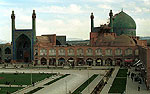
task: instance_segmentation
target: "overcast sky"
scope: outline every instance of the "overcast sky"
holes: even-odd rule
[[[93,12],[95,17],[94,20],[95,24],[93,25],[97,26],[107,23],[109,16],[109,12],[111,8],[113,10],[113,14],[119,13],[123,7],[123,11],[129,15],[135,20],[137,27],[136,31],[138,36],[150,36],[150,0],[0,0],[0,40],[5,40],[9,42],[11,41],[11,11],[13,10],[15,11],[16,19],[16,29],[31,29],[32,23],[32,12],[34,8],[36,11],[37,16],[36,21],[36,31],[38,36],[44,34],[49,34],[66,35],[68,39],[69,38],[89,39],[90,27],[90,16],[91,12]]]

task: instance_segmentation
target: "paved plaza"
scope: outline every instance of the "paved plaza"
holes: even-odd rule
[[[23,94],[31,91],[37,88],[38,87],[45,87],[40,90],[34,93],[35,94],[68,94],[70,90],[72,92],[74,91],[80,86],[94,74],[99,74],[82,92],[82,94],[90,94],[101,80],[103,78],[107,71],[106,69],[111,67],[106,66],[102,66],[100,67],[92,67],[89,69],[47,69],[45,68],[41,69],[35,68],[37,69],[23,69],[25,68],[19,69],[1,69],[0,72],[9,73],[13,73],[18,72],[23,73],[21,72],[30,73],[57,73],[60,75],[53,76],[49,78],[43,80],[35,84],[34,86],[30,85],[28,86],[24,85],[25,88],[22,89],[12,94]],[[130,77],[127,77],[127,81],[125,94],[150,94],[150,91],[147,91],[146,88],[145,84],[142,81],[142,84],[140,84],[137,82],[132,81]],[[100,94],[108,94],[109,89],[110,89],[113,82],[115,78],[120,67],[114,67],[115,69],[112,74],[107,83],[102,90]],[[64,74],[70,74],[70,75],[53,83],[49,85],[43,85],[51,81],[60,77]],[[128,70],[128,71],[136,73],[138,74],[138,72],[135,72],[134,69],[135,68],[132,68]],[[137,89],[139,84],[141,88],[141,89],[139,92]],[[4,86],[2,85],[0,85],[0,86]],[[16,87],[15,84],[14,87]],[[12,86],[13,88],[13,85]]]

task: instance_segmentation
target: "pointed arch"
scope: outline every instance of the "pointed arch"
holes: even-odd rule
[[[31,60],[31,42],[30,38],[26,35],[25,34],[21,34],[16,40],[15,42],[16,46],[16,59],[19,61],[26,62],[30,62]]]
[[[11,50],[8,46],[5,50],[5,54],[11,54]]]

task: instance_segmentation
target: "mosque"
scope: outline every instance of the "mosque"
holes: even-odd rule
[[[68,65],[73,66],[81,66],[85,65],[90,66],[113,66],[128,65],[132,65],[136,64],[140,65],[141,71],[143,75],[143,79],[144,79],[147,86],[148,88],[150,85],[150,50],[148,46],[147,45],[147,41],[145,40],[140,40],[138,36],[136,36],[136,24],[132,17],[127,14],[122,10],[122,11],[114,15],[113,14],[112,10],[110,10],[109,17],[109,23],[102,25],[98,27],[94,27],[94,15],[92,12],[90,17],[91,23],[91,29],[89,39],[89,43],[84,41],[84,45],[79,45],[83,43],[81,42],[75,44],[73,43],[67,43],[66,40],[66,36],[58,36],[55,34],[50,34],[46,35],[36,36],[36,15],[35,10],[33,10],[32,17],[32,29],[16,29],[15,26],[15,15],[13,10],[11,15],[12,29],[12,41],[10,45],[10,43],[4,44],[0,44],[0,62],[13,63],[18,63],[22,62],[27,63],[32,63],[35,65],[59,66],[64,66]]]

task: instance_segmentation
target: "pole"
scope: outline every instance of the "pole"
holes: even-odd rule
[[[66,90],[66,94],[67,94],[67,83],[65,79]]]
[[[32,84],[32,63],[31,65],[31,86]]]
[[[89,87],[89,68],[88,71],[88,93],[90,94]]]

